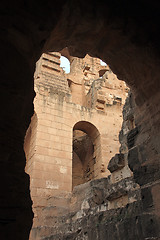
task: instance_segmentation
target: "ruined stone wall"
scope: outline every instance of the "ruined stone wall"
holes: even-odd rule
[[[143,192],[133,178],[133,174],[128,165],[130,144],[128,140],[131,134],[136,131],[136,126],[130,125],[130,119],[134,120],[134,100],[131,93],[126,101],[123,111],[123,125],[119,137],[121,145],[119,153],[112,157],[107,167],[112,174],[106,178],[97,179],[75,187],[70,197],[70,201],[67,202],[68,209],[64,210],[57,215],[53,214],[54,204],[55,199],[51,198],[49,202],[50,206],[43,210],[44,217],[41,227],[34,228],[32,233],[34,234],[35,239],[38,237],[45,239],[57,240],[76,239],[100,240],[113,239],[117,240],[126,239],[144,239],[146,233],[149,237],[152,221],[151,222],[152,216],[148,219],[141,215],[143,209],[142,204],[141,191]]]
[[[135,105],[130,97],[127,104],[124,109],[124,119],[123,128],[120,134],[120,143],[121,141],[120,153],[113,158],[110,165],[111,177],[104,181],[101,188],[106,190],[98,192],[99,187],[98,180],[91,184],[91,188],[89,191],[89,185],[84,185],[86,192],[85,197],[82,193],[79,200],[78,196],[80,189],[84,190],[82,186],[76,187],[71,197],[61,196],[60,201],[64,208],[61,205],[55,213],[56,202],[54,197],[49,198],[47,202],[49,206],[45,208],[40,220],[42,220],[42,226],[33,230],[34,237],[44,237],[52,239],[82,238],[95,239],[133,239],[158,239],[159,233],[158,221],[159,215],[159,199],[158,195],[159,183],[158,143],[157,139],[159,126],[155,128],[151,128],[152,123],[158,121],[158,109],[156,104],[155,107],[149,105],[147,108],[135,106],[133,115],[132,108]],[[148,103],[143,103],[143,95],[138,101],[136,97],[136,103],[148,105]],[[70,205],[75,212],[67,214]],[[91,193],[95,193],[93,197],[94,205],[90,200]],[[55,218],[55,216],[65,215],[65,217]],[[97,205],[94,209],[90,206],[95,206],[95,201]],[[156,101],[156,96],[154,96],[153,101]],[[100,110],[102,114],[103,115],[105,111]],[[63,221],[67,222],[64,227]],[[124,154],[122,158],[120,154]],[[65,202],[61,199],[65,198]],[[119,105],[115,104],[114,107]],[[53,223],[55,227],[52,227]],[[99,197],[99,195],[104,197]]]
[[[70,60],[71,66],[71,70],[69,74],[67,74],[67,80],[69,81],[70,89],[72,93],[72,102],[91,108],[99,109],[103,111],[107,111],[106,106],[115,104],[124,105],[126,94],[125,94],[128,90],[125,83],[122,81],[118,81],[116,76],[110,69],[107,65],[101,65],[99,58],[92,58],[88,55],[86,55],[85,58],[80,59],[80,58],[71,57]]]
[[[127,92],[128,90],[127,86],[121,81],[117,81],[117,77],[116,76],[109,68],[110,67],[106,67],[104,71],[105,71],[104,75],[102,77],[95,80],[94,80],[90,86],[90,88],[86,96],[85,102],[86,106],[101,110],[102,111],[107,111],[109,106],[118,105],[124,105],[125,97],[121,94]]]
[[[34,102],[35,108],[35,115],[33,119],[37,118],[36,128],[31,130],[36,132],[33,145],[30,135],[29,129],[26,136],[25,147],[27,160],[26,171],[31,176],[31,184],[30,186],[35,216],[34,221],[34,227],[41,222],[41,216],[38,214],[40,209],[48,205],[48,198],[53,197],[62,196],[67,199],[69,194],[72,190],[73,186],[97,178],[107,177],[109,173],[107,166],[110,159],[119,149],[118,136],[122,121],[122,109],[124,100],[128,90],[123,82],[114,77],[114,82],[106,76],[103,80],[99,79],[100,83],[98,89],[102,91],[105,98],[105,102],[103,102],[104,108],[99,109],[93,104],[86,106],[87,100],[87,94],[96,92],[97,88],[90,91],[83,88],[86,76],[83,65],[87,65],[91,72],[87,77],[87,81],[91,81],[89,86],[91,89],[94,82],[98,83],[99,71],[102,67],[99,59],[94,59],[88,56],[84,59],[79,60],[72,58],[74,63],[69,74],[65,74],[60,67],[60,53],[44,54],[37,64],[37,69],[35,73],[35,85],[36,97]],[[74,130],[81,130],[89,136],[93,144],[93,151],[88,152],[82,162],[84,161],[82,168],[83,169],[82,180],[77,183],[73,182],[72,174],[74,174],[74,170],[72,169],[73,133]],[[112,96],[118,94],[122,102],[112,102],[106,105],[110,90]],[[81,102],[78,93],[72,87],[78,80],[81,87]],[[112,87],[108,88],[104,83],[111,80]],[[29,156],[30,149],[33,149],[32,160]],[[71,79],[71,84],[69,87],[67,79]],[[26,147],[30,141],[31,148]],[[105,67],[105,71],[110,71],[108,67]],[[32,122],[30,129],[35,125]]]
[[[102,240],[111,239],[115,240],[130,239],[150,239],[159,239],[159,228],[158,219],[159,209],[155,208],[156,204],[158,204],[158,182],[159,171],[153,172],[154,165],[149,167],[145,165],[139,165],[146,162],[146,155],[144,155],[144,148],[142,148],[141,141],[145,140],[148,134],[143,135],[139,124],[136,120],[138,115],[140,118],[140,112],[137,112],[137,108],[132,94],[130,94],[126,101],[123,111],[123,125],[119,137],[120,143],[121,141],[120,153],[116,154],[110,161],[108,167],[112,175],[107,178],[92,181],[82,185],[75,187],[72,195],[70,204],[71,208],[70,213],[65,212],[63,217],[56,218],[52,215],[49,219],[46,217],[42,228],[34,229],[35,236],[40,236],[46,239],[56,240],[77,239],[89,239]],[[143,172],[143,175],[138,173],[138,171]],[[153,213],[157,210],[157,216]],[[50,224],[54,222],[54,227]],[[47,208],[46,213],[50,210]],[[154,196],[150,195],[154,193]]]

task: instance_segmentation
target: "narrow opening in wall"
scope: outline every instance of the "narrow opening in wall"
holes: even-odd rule
[[[60,66],[64,71],[66,74],[70,73],[70,62],[66,57],[62,56],[60,58]]]
[[[74,130],[73,133],[73,157],[72,161],[73,161],[72,165],[72,169],[73,179],[72,181],[73,187],[86,182],[94,178],[94,158],[93,160],[94,147],[91,138],[85,132],[78,130]]]
[[[88,122],[84,121],[79,121],[81,122],[76,123],[73,129],[73,145],[72,166],[72,188],[73,188],[78,185],[82,184],[89,181],[93,179],[97,176],[98,165],[96,165],[100,163],[101,156],[100,137],[100,136],[99,132],[96,127],[92,124]]]
[[[72,81],[69,79],[67,79],[68,85],[70,89],[71,87]]]
[[[104,61],[100,60],[101,67],[102,66],[107,66],[107,65]]]
[[[107,70],[108,69],[103,69],[99,70],[99,76],[100,78],[103,77],[103,76]]]

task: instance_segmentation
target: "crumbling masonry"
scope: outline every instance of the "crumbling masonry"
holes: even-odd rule
[[[129,90],[123,81],[118,80],[111,71],[108,66],[102,66],[99,59],[89,57],[88,55],[83,59],[76,58],[70,56],[68,50],[65,49],[61,52],[68,57],[71,63],[71,72],[67,75],[60,67],[60,58],[61,54],[55,52],[44,54],[38,62],[35,74],[35,89],[36,93],[35,104],[35,112],[26,135],[24,147],[27,159],[26,172],[29,173],[31,180],[30,186],[34,212],[35,215],[33,228],[30,239],[37,239],[55,234],[55,239],[63,239],[67,233],[66,229],[62,236],[57,237],[57,230],[55,230],[55,218],[57,227],[62,228],[60,223],[62,216],[74,223],[81,217],[83,220],[85,210],[94,211],[94,214],[125,206],[137,200],[139,196],[138,186],[133,182],[132,173],[128,166],[127,155],[128,151],[126,137],[120,137],[121,146],[119,155],[119,144],[118,137],[122,122],[122,109]],[[123,127],[120,136],[125,135],[135,127],[133,113],[127,112],[124,117],[128,119],[123,123]],[[107,178],[111,171],[112,175]],[[88,212],[88,216],[93,215]],[[70,217],[71,212],[73,216]]]

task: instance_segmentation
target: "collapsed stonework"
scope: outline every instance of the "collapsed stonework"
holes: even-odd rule
[[[141,151],[137,152],[137,139],[139,132],[138,126],[136,126],[135,119],[135,104],[133,96],[130,92],[123,109],[123,121],[122,128],[119,134],[119,140],[121,144],[120,149],[119,147],[120,152],[115,154],[111,159],[108,165],[108,169],[111,174],[107,177],[93,180],[75,187],[71,195],[66,196],[62,195],[57,198],[53,197],[48,198],[48,206],[43,209],[41,215],[41,224],[33,229],[31,233],[31,239],[58,240],[76,239],[74,240],[85,239],[103,240],[108,239],[118,240],[125,239],[146,239],[145,236],[149,239],[155,239],[150,236],[155,236],[159,234],[158,226],[156,223],[156,218],[151,212],[153,207],[151,197],[147,198],[150,194],[149,189],[140,188],[140,185],[136,183],[130,168],[133,172],[133,163],[138,159],[137,155],[141,156]],[[145,211],[144,215],[141,213]]]
[[[79,59],[74,57],[69,57],[71,64],[71,71],[67,75],[60,66],[60,53],[52,52],[53,53],[43,54],[37,64],[37,68],[35,74],[35,87],[36,95],[34,103],[35,107],[35,112],[25,138],[24,148],[26,153],[27,162],[26,167],[26,171],[30,176],[31,182],[30,186],[33,203],[33,208],[35,216],[33,229],[44,225],[44,217],[50,218],[49,210],[43,217],[42,209],[51,205],[51,197],[53,200],[52,204],[56,209],[57,199],[65,198],[62,207],[58,202],[57,211],[54,216],[58,218],[58,208],[63,208],[60,215],[70,211],[78,205],[79,200],[75,201],[76,205],[71,207],[74,197],[70,196],[73,188],[78,185],[94,179],[106,177],[110,174],[107,168],[110,159],[119,149],[118,135],[122,124],[122,109],[129,89],[124,82],[117,79],[108,66],[102,66],[99,59],[87,56],[83,59]],[[116,178],[124,179],[123,174],[131,176],[131,171],[127,167],[124,172],[118,173],[113,182],[117,182]],[[128,200],[122,201],[124,203],[118,202],[119,206],[127,205]],[[65,48],[62,53],[68,52]]]

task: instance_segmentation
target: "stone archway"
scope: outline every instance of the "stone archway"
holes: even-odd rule
[[[73,155],[72,162],[73,160],[72,167],[72,187],[89,181],[98,177],[99,177],[99,173],[101,168],[101,151],[100,134],[98,130],[94,125],[89,122],[85,121],[79,121],[74,125],[73,130]]]
[[[127,82],[133,91],[137,106],[135,110],[135,122],[138,126],[139,135],[135,140],[134,150],[138,153],[138,159],[135,165],[133,160],[133,170],[135,179],[143,188],[143,196],[142,200],[143,210],[141,216],[141,220],[144,230],[144,236],[152,238],[152,237],[159,238],[158,233],[153,229],[158,229],[159,223],[158,219],[160,214],[159,201],[159,181],[160,177],[159,148],[160,137],[159,133],[160,89],[159,77],[160,73],[159,66],[160,59],[159,52],[159,42],[160,38],[159,23],[159,14],[160,4],[156,2],[145,1],[135,1],[131,3],[124,1],[78,1],[74,2],[69,1],[59,1],[54,4],[49,2],[39,2],[39,4],[33,1],[25,2],[11,3],[7,1],[2,1],[2,35],[0,47],[1,55],[1,119],[1,152],[2,156],[1,179],[1,189],[3,189],[2,197],[4,200],[1,205],[2,213],[2,239],[11,239],[14,235],[16,239],[27,239],[32,222],[31,200],[29,194],[29,178],[24,172],[25,162],[25,158],[23,150],[23,142],[26,130],[33,114],[33,99],[34,95],[33,86],[33,76],[36,61],[42,53],[49,50],[58,51],[66,46],[70,47],[73,55],[82,56],[86,53],[99,57],[108,63],[111,68],[119,77]],[[148,210],[154,217],[150,223],[151,230],[147,232],[145,223],[142,220]],[[146,200],[144,199],[150,199],[150,203]],[[23,229],[23,232],[18,230]]]

